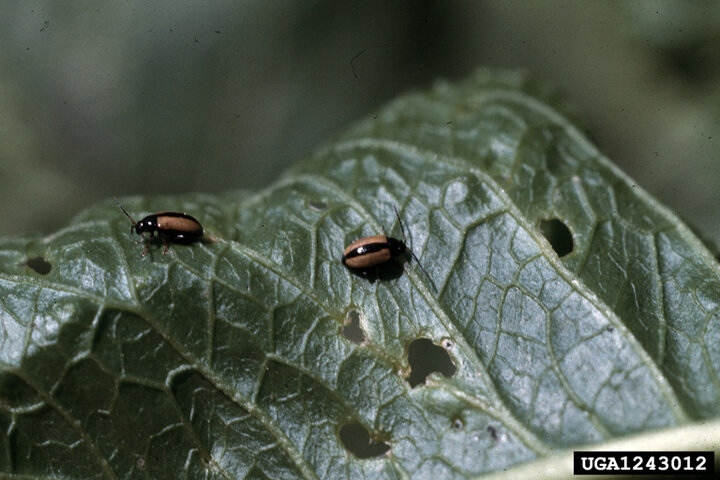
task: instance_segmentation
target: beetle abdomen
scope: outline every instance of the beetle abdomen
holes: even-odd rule
[[[196,219],[189,215],[177,212],[161,212],[155,214],[158,232],[162,236],[167,237],[175,241],[185,241],[190,242],[202,237],[203,233],[202,227]]]
[[[343,264],[350,268],[358,268],[356,269],[369,268],[387,262],[392,258],[392,253],[388,244],[388,238],[384,235],[378,235],[360,239],[353,242],[345,249],[342,259]]]

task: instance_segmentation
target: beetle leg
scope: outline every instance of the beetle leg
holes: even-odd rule
[[[168,253],[169,250],[169,246],[168,241],[164,238],[162,238],[164,244],[164,248],[163,253],[164,255]]]
[[[145,247],[143,252],[141,256],[142,257],[144,258],[147,253],[148,253],[149,249],[149,241],[146,240],[145,243]]]

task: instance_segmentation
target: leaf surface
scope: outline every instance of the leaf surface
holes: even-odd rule
[[[152,246],[146,256],[129,231],[129,220],[109,200],[80,214],[68,227],[46,238],[7,239],[0,242],[0,417],[5,435],[0,440],[0,472],[33,478],[467,478],[512,468],[555,467],[567,459],[556,453],[636,437],[640,443],[700,422],[712,422],[689,445],[718,444],[720,407],[720,272],[713,258],[681,222],[613,166],[522,76],[481,72],[461,84],[439,84],[430,91],[402,97],[293,168],[264,192],[123,199],[124,206],[136,219],[158,210],[186,211],[203,222],[206,238],[192,245]],[[355,239],[383,232],[403,238],[394,207],[398,209],[409,245],[429,275],[425,276],[409,255],[364,277],[349,272],[340,261],[344,247]],[[421,367],[407,353],[419,338],[443,350],[421,349],[430,369],[446,351],[452,370],[432,373],[413,387],[407,379]],[[572,251],[560,259],[537,225],[553,218],[570,230]],[[367,456],[352,449],[342,429],[358,424],[381,449]],[[358,320],[359,340],[343,334],[352,316]]]

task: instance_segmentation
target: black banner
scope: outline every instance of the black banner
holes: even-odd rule
[[[671,475],[683,474],[710,475],[715,473],[714,456],[713,451],[607,451],[574,451],[574,475],[602,474],[609,475],[632,475],[645,474],[660,475],[664,474]]]

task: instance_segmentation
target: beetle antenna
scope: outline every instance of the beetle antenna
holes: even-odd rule
[[[137,225],[136,223],[128,213],[123,207],[119,201],[116,197],[113,197],[114,200],[118,206],[122,211],[130,220],[132,223],[135,228]]]
[[[435,290],[437,291],[437,290],[434,283],[429,275],[422,265],[418,258],[410,248],[407,249],[415,260],[418,265],[426,276]]]
[[[430,282],[434,289],[436,289],[435,285],[431,278],[421,263],[418,258],[414,253],[412,249],[408,247],[407,249],[418,265],[426,276]],[[393,205],[398,221],[400,225],[404,243],[407,244],[406,236],[405,236],[403,224],[400,217],[397,209],[395,205]]]
[[[405,236],[404,229],[402,222],[397,209],[395,205],[393,205],[394,210],[396,214],[397,218],[401,228],[401,232],[403,236],[403,241],[406,245],[407,243],[407,241]]]

